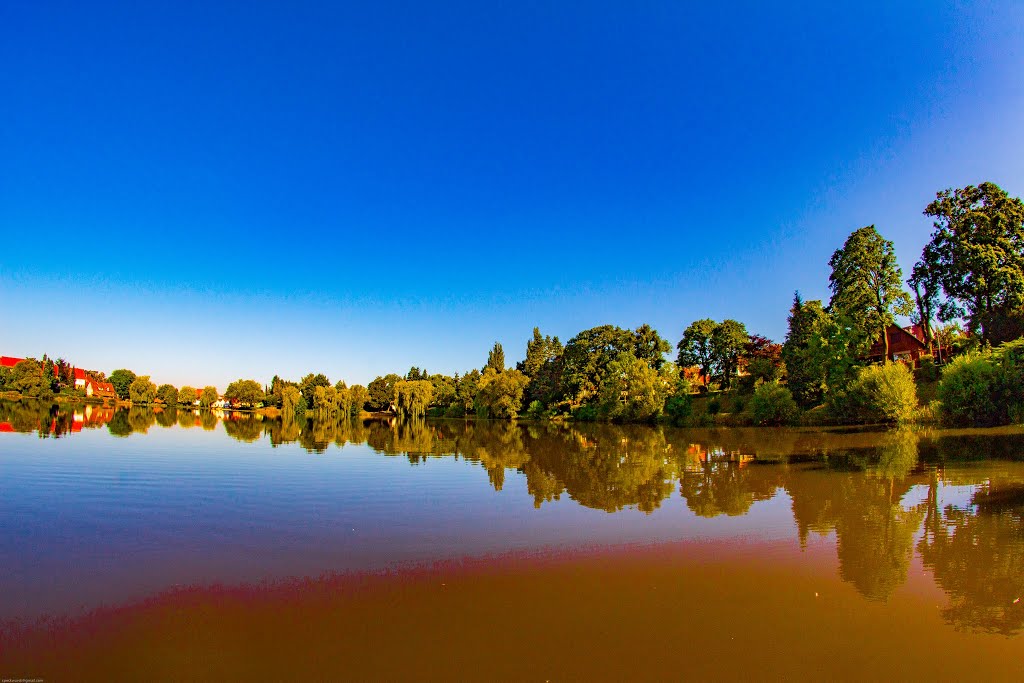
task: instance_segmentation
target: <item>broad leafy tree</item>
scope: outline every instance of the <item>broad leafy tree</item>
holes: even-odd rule
[[[124,369],[118,369],[113,371],[109,377],[109,381],[114,387],[117,394],[120,399],[125,400],[130,399],[129,388],[136,378],[136,374],[130,370]]]
[[[481,375],[478,383],[475,404],[476,411],[479,416],[500,419],[510,419],[516,417],[521,409],[524,392],[529,381],[527,377],[517,370],[510,370],[503,372],[497,372],[489,366]]]
[[[395,384],[394,393],[394,402],[399,415],[410,418],[416,418],[425,416],[426,412],[432,401],[433,385],[429,380],[400,380]]]
[[[254,406],[264,401],[265,395],[262,385],[254,380],[239,379],[229,385],[225,391],[225,398],[231,401],[235,401],[243,405]]]
[[[369,395],[368,403],[370,410],[380,412],[390,410],[394,399],[394,394],[395,384],[402,379],[396,374],[391,373],[383,377],[378,377],[371,381],[367,387]]]
[[[714,364],[721,372],[723,389],[728,389],[738,371],[740,358],[744,353],[749,340],[749,335],[744,325],[737,321],[728,318],[716,326],[711,335],[711,345]]]
[[[1024,202],[1011,196],[996,184],[986,181],[978,186],[943,190],[923,213],[933,219],[935,228],[923,259],[932,267],[946,297],[940,309],[940,318],[945,321],[965,316],[971,330],[992,344],[1020,336],[1024,329],[1021,323],[1024,306]]]
[[[680,368],[695,366],[700,368],[703,384],[706,389],[715,366],[715,355],[712,336],[718,324],[713,319],[702,319],[693,322],[685,329],[682,338],[677,346],[678,353],[677,363]]]
[[[299,381],[299,388],[303,395],[308,406],[314,406],[314,395],[315,389],[317,386],[326,388],[332,386],[329,380],[324,374],[320,373],[315,374],[309,373]]]
[[[198,399],[198,392],[193,388],[188,386],[184,386],[178,391],[177,402],[178,404],[190,406]]]
[[[210,408],[219,398],[217,389],[212,386],[205,386],[200,395],[200,403],[202,407]]]
[[[653,420],[662,413],[666,399],[676,385],[675,366],[670,363],[664,364],[658,369],[630,353],[622,353],[610,363],[602,382],[599,400],[601,415],[608,419],[641,422]]]
[[[351,415],[358,416],[364,409],[365,405],[369,399],[369,393],[366,387],[359,385],[355,385],[349,388],[351,400]]]
[[[178,390],[173,385],[167,384],[162,384],[157,390],[157,397],[166,405],[172,406],[177,404],[178,400]]]
[[[630,330],[609,325],[605,325],[582,331],[567,342],[563,354],[561,384],[560,393],[568,399],[571,405],[581,405],[597,395],[606,367],[622,352],[633,352],[635,345],[635,338]]]
[[[157,386],[151,382],[149,376],[138,376],[131,384],[129,388],[129,397],[133,403],[150,404],[156,399]]]

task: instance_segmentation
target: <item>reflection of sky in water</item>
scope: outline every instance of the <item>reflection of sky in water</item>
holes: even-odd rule
[[[977,487],[968,485],[946,485],[941,486],[938,490],[938,506],[941,510],[950,505],[961,509],[973,510],[975,507],[971,502],[972,496],[977,492]]]

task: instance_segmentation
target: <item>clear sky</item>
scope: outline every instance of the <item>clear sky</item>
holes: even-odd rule
[[[823,3],[279,2],[61,2],[6,0],[0,12],[0,354],[64,357],[85,368],[128,368],[180,386],[325,372],[333,380],[360,382],[414,365],[446,374],[482,366],[492,342],[502,341],[509,362],[522,358],[533,326],[566,340],[588,326],[651,324],[674,344],[695,318],[737,318],[753,331],[781,340],[793,291],[827,300],[828,258],[853,229],[872,223],[894,243],[906,274],[932,230],[921,211],[938,190],[992,180],[1016,196],[1024,194],[1024,3]]]

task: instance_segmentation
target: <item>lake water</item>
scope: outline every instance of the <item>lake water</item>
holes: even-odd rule
[[[263,420],[249,415],[89,408],[71,410],[0,403],[0,677],[64,680],[413,680],[940,679],[1021,680],[1024,676],[1024,430],[835,431],[751,429],[687,430],[636,426],[519,424],[449,421],[412,423]]]

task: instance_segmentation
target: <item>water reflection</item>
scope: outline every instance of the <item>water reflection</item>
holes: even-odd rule
[[[568,498],[583,506],[612,513],[629,508],[652,514],[677,492],[689,510],[701,518],[750,515],[757,502],[788,496],[797,541],[805,548],[811,534],[834,538],[840,577],[869,600],[886,601],[905,583],[915,552],[949,598],[943,617],[956,628],[1012,635],[1024,629],[1024,467],[1024,431],[982,432],[744,429],[679,430],[648,426],[521,424],[462,421],[330,420],[269,418],[253,414],[169,409],[44,406],[0,403],[0,430],[33,432],[46,439],[104,425],[112,436],[144,434],[153,427],[214,430],[220,421],[229,437],[248,444],[266,438],[273,447],[295,442],[313,454],[361,443],[383,456],[404,458],[414,466],[439,458],[458,458],[482,466],[495,492],[523,486],[537,508]]]

